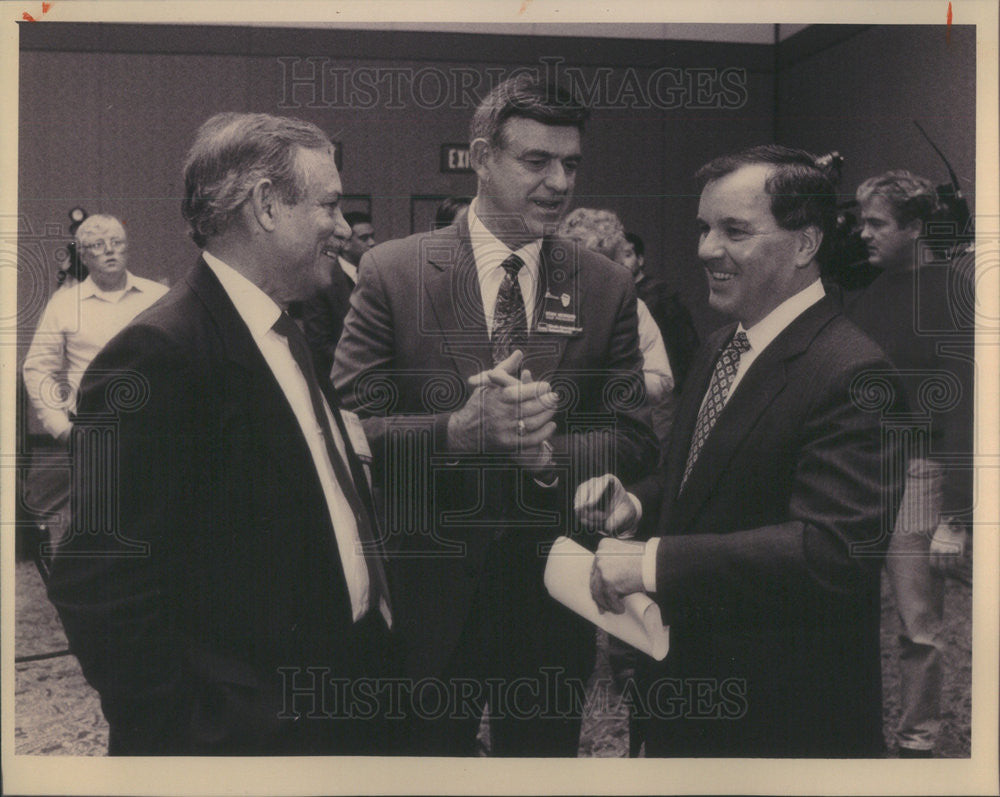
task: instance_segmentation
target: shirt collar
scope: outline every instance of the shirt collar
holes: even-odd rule
[[[203,251],[203,258],[218,278],[222,286],[247,326],[253,339],[259,342],[279,318],[282,311],[273,299],[243,275],[207,251]]]
[[[736,332],[745,331],[752,350],[758,353],[767,346],[802,313],[826,295],[821,281],[818,277],[813,283],[784,301],[758,322],[748,329],[740,323]]]
[[[512,250],[495,236],[483,223],[477,213],[478,197],[470,205],[467,218],[469,226],[470,238],[478,273],[481,279],[488,272],[495,268],[499,268],[509,255],[516,254],[524,263],[532,279],[536,285],[539,271],[539,263],[542,240],[536,239],[516,250]]]
[[[353,283],[357,284],[358,274],[358,267],[349,261],[341,255],[338,255],[338,259],[340,267]]]
[[[123,289],[116,291],[105,291],[98,287],[89,274],[80,285],[80,299],[95,297],[107,301],[113,301],[123,296],[131,290],[142,291],[142,288],[137,283],[131,272],[126,270],[125,274],[126,278],[125,285]]]

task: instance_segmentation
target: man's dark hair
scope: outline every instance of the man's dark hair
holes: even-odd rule
[[[369,213],[362,211],[351,211],[343,214],[345,220],[349,226],[353,228],[356,225],[362,223],[372,224],[372,218]]]
[[[531,119],[547,125],[575,127],[582,133],[590,112],[577,98],[571,90],[552,83],[542,83],[532,75],[521,73],[498,85],[482,101],[475,112],[470,127],[470,141],[483,137],[492,147],[502,147],[505,143],[503,136],[504,125],[508,119],[516,117]]]
[[[460,211],[470,205],[472,200],[469,196],[450,196],[442,200],[436,211],[434,223],[434,230],[451,225]]]
[[[770,210],[779,226],[788,230],[799,230],[809,226],[816,226],[824,236],[816,259],[823,265],[831,247],[837,212],[835,182],[829,169],[817,165],[815,156],[806,151],[775,144],[757,146],[732,154],[721,156],[702,166],[694,176],[702,189],[708,183],[726,176],[745,166],[761,164],[771,166],[771,172],[765,182],[765,189],[771,197]]]
[[[638,256],[644,256],[644,241],[638,234],[631,232],[626,232],[625,237],[628,242],[632,244],[634,252]]]

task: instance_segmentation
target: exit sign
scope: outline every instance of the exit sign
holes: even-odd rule
[[[473,171],[471,167],[469,153],[469,148],[468,144],[460,143],[446,143],[441,145],[440,166],[440,171],[446,173],[468,173]]]

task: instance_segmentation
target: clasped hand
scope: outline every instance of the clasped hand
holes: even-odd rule
[[[600,610],[618,614],[624,611],[624,596],[643,591],[642,562],[645,544],[624,539],[635,534],[639,518],[636,505],[617,477],[610,473],[582,482],[577,490],[574,499],[574,511],[580,524],[586,529],[612,536],[601,541],[594,559],[590,579],[591,595]]]
[[[526,368],[519,378],[518,372],[523,356],[520,351],[516,351],[494,368],[473,375],[468,381],[473,390],[465,405],[450,417],[448,431],[450,444],[453,450],[474,451],[483,446],[488,451],[518,452],[529,467],[537,460],[540,468],[548,465],[542,462],[542,445],[555,433],[556,425],[553,419],[557,408],[558,397],[547,382],[536,382]]]

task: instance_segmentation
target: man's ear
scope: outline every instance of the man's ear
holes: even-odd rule
[[[797,231],[798,243],[795,262],[797,267],[802,268],[807,266],[812,263],[815,259],[823,239],[823,234],[819,227],[813,225],[809,225]]]
[[[252,188],[247,205],[258,225],[269,232],[274,230],[276,224],[279,207],[279,199],[271,179],[266,178],[258,181]]]
[[[470,145],[470,163],[479,180],[484,183],[488,183],[490,179],[490,174],[488,162],[492,155],[492,149],[489,143],[486,139],[480,137],[473,140]]]

